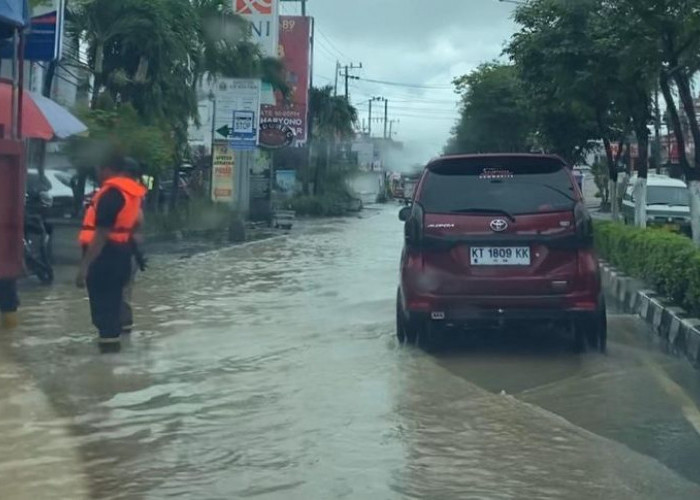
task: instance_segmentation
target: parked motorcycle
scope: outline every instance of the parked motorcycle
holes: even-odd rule
[[[53,229],[46,219],[53,202],[52,198],[46,190],[36,192],[30,192],[26,194],[24,234],[24,256],[25,270],[28,275],[35,275],[42,284],[51,284],[54,279],[54,273],[52,265],[52,245]]]

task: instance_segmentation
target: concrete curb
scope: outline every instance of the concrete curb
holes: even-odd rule
[[[687,312],[666,302],[654,291],[649,289],[639,280],[626,276],[605,262],[601,262],[601,273],[602,283],[609,296],[613,297],[628,311],[637,315],[649,324],[657,336],[667,343],[673,352],[686,357],[695,367],[700,367],[700,319],[690,318]]]

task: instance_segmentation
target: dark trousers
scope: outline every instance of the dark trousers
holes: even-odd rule
[[[0,279],[0,312],[16,312],[18,307],[19,302],[16,285],[16,280],[12,279]]]
[[[90,267],[86,281],[89,298],[92,321],[99,332],[100,338],[118,338],[122,331],[122,307],[123,291],[130,278],[131,270],[131,251],[112,245],[107,245],[103,251],[95,260]]]

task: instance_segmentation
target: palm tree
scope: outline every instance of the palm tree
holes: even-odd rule
[[[314,178],[314,194],[319,194],[323,192],[323,182],[330,162],[331,152],[335,148],[336,141],[350,138],[354,136],[354,126],[357,121],[357,110],[343,97],[333,95],[333,89],[330,85],[322,88],[314,88],[310,89],[309,108],[314,138],[319,142],[319,153],[317,157],[316,168]]]

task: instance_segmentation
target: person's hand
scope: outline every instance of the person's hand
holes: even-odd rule
[[[77,287],[80,288],[84,288],[86,283],[86,274],[85,270],[81,267],[78,272],[76,276],[76,280],[75,282]]]

